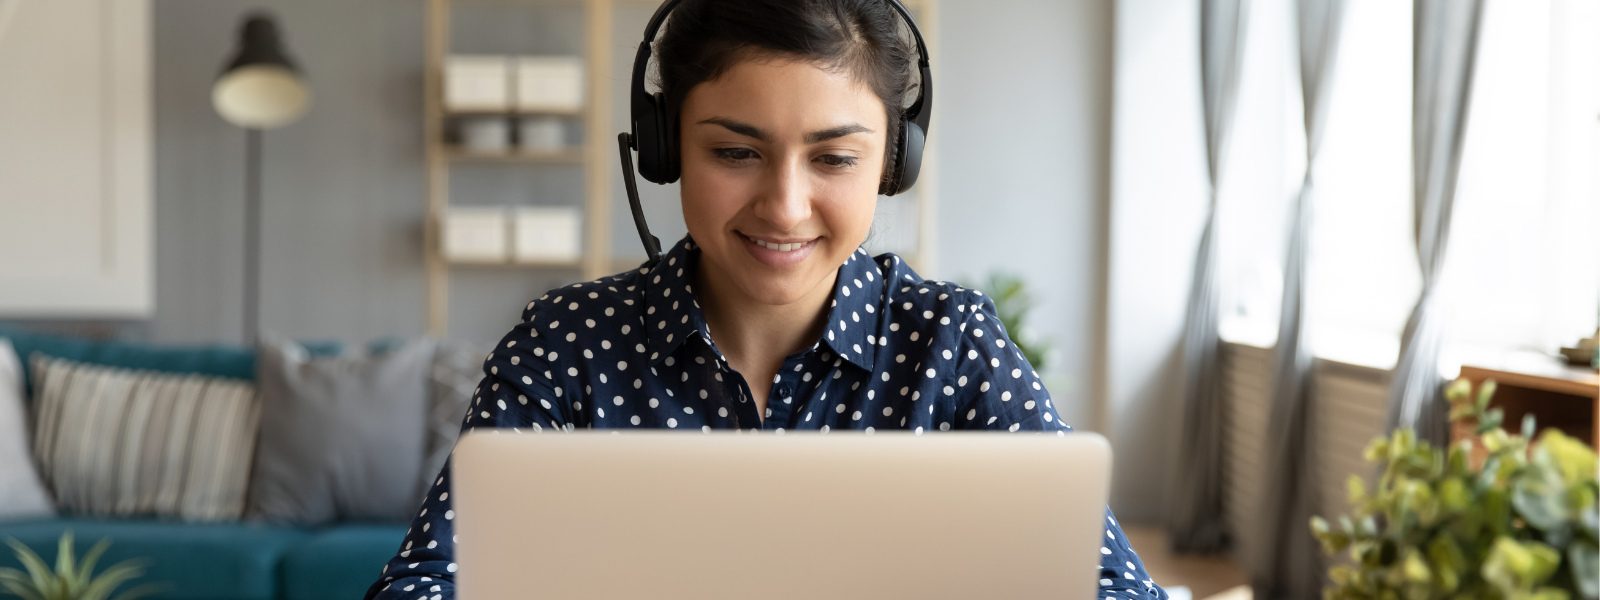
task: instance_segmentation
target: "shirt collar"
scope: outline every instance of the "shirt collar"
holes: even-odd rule
[[[648,347],[652,363],[668,356],[691,334],[698,333],[709,343],[711,339],[692,289],[693,268],[699,257],[699,250],[690,237],[686,236],[669,248],[655,267],[640,267],[645,297],[646,312],[643,325],[646,331]]]
[[[692,289],[694,270],[698,265],[700,249],[688,235],[668,250],[654,267],[640,267],[646,308],[643,324],[652,363],[668,356],[692,334],[697,333],[715,350],[715,347]],[[839,267],[836,287],[830,305],[827,324],[818,343],[826,345],[845,360],[869,371],[873,370],[879,346],[888,343],[880,337],[879,318],[885,304],[883,272],[865,251],[859,248]]]
[[[840,267],[826,326],[821,342],[833,349],[840,357],[868,371],[873,370],[878,349],[888,341],[880,337],[879,317],[887,305],[882,271],[864,249],[857,248]]]

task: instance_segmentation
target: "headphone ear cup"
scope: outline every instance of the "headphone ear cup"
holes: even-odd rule
[[[634,110],[636,134],[634,141],[638,154],[637,172],[640,177],[651,182],[660,182],[661,170],[659,114],[652,96],[647,95],[640,97],[636,96],[633,102],[645,104],[644,110]]]
[[[660,136],[662,179],[656,183],[666,184],[679,180],[681,163],[679,154],[680,150],[677,111],[674,107],[668,107],[664,95],[660,92],[655,92],[654,96],[659,126]]]
[[[919,174],[923,148],[925,144],[925,135],[920,126],[906,118],[902,118],[895,145],[896,152],[890,159],[889,171],[890,176],[880,186],[879,195],[892,196],[910,189],[916,182]]]
[[[925,133],[919,125],[914,122],[905,121],[902,128],[902,142],[901,151],[897,161],[898,176],[896,194],[901,193],[910,189],[918,180],[925,142]]]

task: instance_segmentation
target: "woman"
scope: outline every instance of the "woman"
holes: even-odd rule
[[[922,279],[893,254],[870,257],[860,247],[868,233],[905,100],[912,85],[914,51],[902,37],[903,21],[884,0],[688,0],[673,11],[656,46],[665,105],[678,108],[682,207],[689,232],[652,267],[557,289],[528,304],[519,323],[490,354],[463,428],[498,427],[535,431],[610,428],[813,430],[852,429],[1067,431],[1034,370],[1008,340],[989,298],[974,290]],[[446,465],[402,545],[366,597],[441,600],[452,595],[453,512]],[[1166,598],[1150,580],[1108,511],[1100,585],[1118,598]]]

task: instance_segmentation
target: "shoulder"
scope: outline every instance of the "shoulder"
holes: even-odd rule
[[[620,343],[628,334],[637,332],[644,312],[643,267],[623,273],[555,288],[528,303],[524,308],[521,321],[502,338],[485,369],[491,376],[497,360],[510,362],[512,366],[538,364],[565,356],[578,356],[581,352],[581,345],[594,340],[603,340],[608,347],[614,341]]]
[[[895,254],[885,253],[874,257],[874,261],[884,269],[885,299],[887,306],[886,314],[897,320],[903,318],[917,322],[932,321],[943,324],[963,323],[971,319],[980,312],[992,312],[992,303],[981,291],[967,288],[953,282],[925,279]]]
[[[608,320],[614,320],[618,313],[636,310],[642,311],[643,290],[642,281],[648,270],[647,266],[591,281],[575,283],[552,289],[526,305],[521,316],[524,324],[540,321],[546,322],[563,319],[583,319],[597,313]]]

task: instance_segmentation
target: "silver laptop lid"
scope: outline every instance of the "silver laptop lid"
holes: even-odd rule
[[[1090,598],[1094,594],[1110,468],[1110,448],[1104,439],[1096,434],[1038,435],[1004,433],[759,434],[647,431],[618,433],[524,434],[481,429],[464,436],[454,453],[452,483],[456,504],[458,592],[465,600],[532,597],[560,599],[669,598]]]

